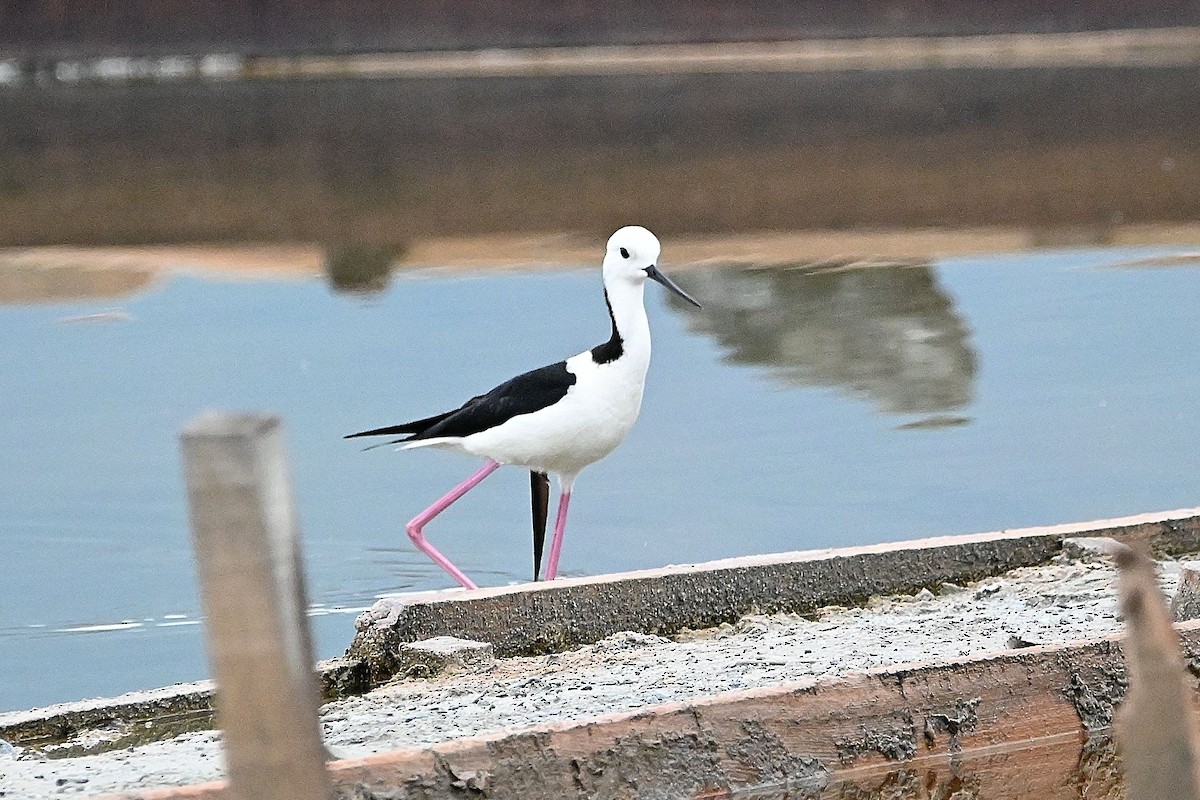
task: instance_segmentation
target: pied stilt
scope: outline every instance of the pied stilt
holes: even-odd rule
[[[608,341],[564,361],[523,373],[451,411],[407,423],[349,434],[346,438],[405,434],[391,443],[402,449],[435,447],[455,450],[486,459],[483,467],[407,524],[408,535],[416,546],[466,588],[476,588],[473,582],[424,538],[423,527],[501,465],[516,465],[530,469],[534,533],[534,580],[538,578],[548,507],[548,472],[559,476],[560,497],[545,579],[556,578],[572,488],[581,469],[611,453],[627,435],[639,413],[651,350],[651,337],[643,299],[644,282],[649,277],[696,307],[700,305],[656,268],[661,246],[655,236],[645,228],[630,225],[615,232],[607,243],[602,272],[606,300],[612,327]]]

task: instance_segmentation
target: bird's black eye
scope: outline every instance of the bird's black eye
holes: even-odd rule
[[[619,251],[622,257],[628,259],[630,255],[627,249],[622,246]]]

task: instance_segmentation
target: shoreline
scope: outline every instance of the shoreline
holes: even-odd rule
[[[40,59],[31,74],[22,57],[0,55],[0,86],[50,83],[207,80],[214,81],[319,79],[338,78],[385,79],[604,76],[784,72],[788,73],[933,69],[1006,69],[1061,67],[1143,67],[1186,66],[1200,63],[1200,28],[1190,26],[1074,32],[837,38],[686,44],[615,44],[574,46],[486,48],[421,52],[382,52],[342,55],[249,56],[233,52],[147,56],[127,55]]]
[[[1182,246],[1200,248],[1200,222],[1035,229],[1017,227],[772,231],[731,235],[667,236],[668,262],[674,271],[707,268],[777,269],[784,268],[829,269],[894,267],[928,263],[933,260],[1049,249]],[[284,242],[119,246],[45,246],[0,248],[0,306],[42,303],[104,301],[134,296],[168,275],[193,275],[212,280],[314,280],[327,275],[327,248],[315,243]],[[389,274],[433,276],[589,268],[602,242],[580,233],[518,233],[498,235],[429,237],[412,241],[393,261]],[[1155,265],[1130,262],[1129,267]],[[1196,256],[1178,261],[1194,263]]]

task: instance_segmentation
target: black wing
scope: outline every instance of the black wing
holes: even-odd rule
[[[560,401],[576,381],[576,376],[567,369],[564,361],[518,375],[484,394],[473,398],[455,410],[412,422],[350,434],[346,438],[382,435],[409,434],[395,443],[441,437],[464,437],[498,426],[516,416],[535,412]]]

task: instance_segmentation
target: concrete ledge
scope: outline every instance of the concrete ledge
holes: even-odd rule
[[[446,635],[492,643],[498,657],[545,653],[594,642],[624,630],[663,635],[735,621],[748,613],[811,612],[828,605],[858,605],[872,596],[911,592],[948,582],[961,583],[1045,562],[1060,552],[1064,538],[1107,537],[1126,542],[1144,542],[1161,551],[1175,553],[1200,550],[1200,508],[1108,520],[849,548],[755,556],[684,566],[498,588],[414,594],[383,600],[356,621],[357,633],[346,655],[366,663],[373,682],[388,681],[400,667],[395,654],[400,644]]]
[[[0,713],[0,739],[14,745],[34,748],[57,757],[77,756],[132,746],[174,737],[184,732],[211,729],[214,721],[213,684],[210,680],[125,694],[115,698],[103,698],[62,704],[26,711]],[[320,684],[325,701],[363,692],[369,688],[365,664],[345,658],[338,658],[317,663]]]
[[[494,660],[494,650],[491,644],[460,639],[453,637],[437,637],[428,640],[400,645],[396,653],[400,668],[400,673],[409,677],[431,677],[445,675],[465,668],[483,666]]]
[[[0,739],[21,747],[32,747],[57,757],[71,757],[168,738],[193,730],[206,730],[212,727],[214,709],[212,705],[213,685],[211,681],[199,681],[122,695],[115,698],[101,698],[61,704],[24,711],[0,713]],[[152,723],[152,735],[146,726]]]
[[[970,785],[989,798],[1076,798],[1088,780],[1115,780],[1114,754],[1107,736],[1116,705],[1125,697],[1126,678],[1120,639],[1114,637],[1051,647],[1035,647],[964,660],[910,665],[897,669],[876,670],[836,680],[788,684],[649,708],[643,711],[452,742],[427,749],[405,750],[331,765],[338,797],[447,797],[475,793],[529,800],[569,797],[718,797],[749,788],[793,791],[796,797],[841,789],[821,796],[891,797],[899,794],[876,794],[919,767],[922,785]],[[223,797],[222,783],[125,796],[156,800]],[[1200,658],[1200,621],[1177,625],[1186,659],[1194,666]],[[1197,691],[1194,669],[1190,688]]]

